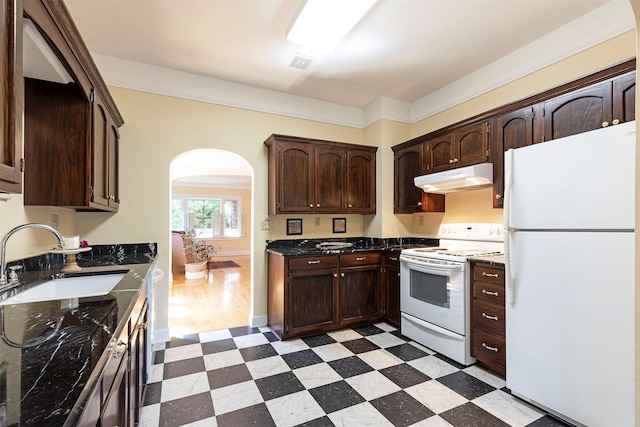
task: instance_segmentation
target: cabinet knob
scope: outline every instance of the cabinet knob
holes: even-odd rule
[[[348,207],[351,208],[353,207],[352,204],[349,204]]]
[[[343,273],[339,274],[342,276],[340,277],[345,277],[345,274]]]
[[[422,202],[418,202],[417,205],[418,206],[422,206]]]
[[[500,199],[503,197],[499,194],[496,194],[495,197],[498,201]]]
[[[616,119],[615,118],[612,122],[612,125],[616,125],[620,123],[620,120]]]
[[[450,159],[449,162],[449,164],[453,164],[454,163],[454,159]]]
[[[310,203],[309,207],[310,205],[310,208],[312,208],[314,207],[313,203]]]
[[[337,273],[334,273],[333,276],[335,278],[339,277],[338,276]]]
[[[320,206],[320,204],[316,204],[316,207],[319,208]]]
[[[609,126],[609,123],[606,121],[602,123],[602,126],[603,128]]]
[[[454,158],[453,160],[455,164],[456,163],[460,161],[459,160],[458,158]]]

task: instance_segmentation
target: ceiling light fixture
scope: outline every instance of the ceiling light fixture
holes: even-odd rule
[[[372,6],[376,0],[308,0],[288,34],[287,39],[295,43],[327,52],[331,51],[356,24]]]

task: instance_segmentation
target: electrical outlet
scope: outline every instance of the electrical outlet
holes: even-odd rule
[[[424,216],[420,215],[422,216],[419,216],[419,226],[424,226]]]
[[[271,219],[267,218],[260,222],[260,230],[263,231],[271,230]]]
[[[320,217],[315,217],[315,224],[316,228],[318,226],[320,226]]]
[[[59,224],[59,215],[57,214],[51,214],[51,226],[56,229],[58,228]]]

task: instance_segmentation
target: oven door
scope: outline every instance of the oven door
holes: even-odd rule
[[[455,262],[443,261],[425,258],[418,260],[413,257],[409,258],[401,256],[401,311],[424,321],[438,326],[461,335],[465,336],[466,315],[465,300],[466,262]]]

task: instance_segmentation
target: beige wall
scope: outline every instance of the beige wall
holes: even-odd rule
[[[302,238],[314,237],[351,236],[390,237],[415,235],[433,235],[441,222],[468,221],[500,222],[502,212],[490,210],[491,194],[489,190],[447,196],[447,214],[393,215],[393,156],[390,147],[403,141],[517,99],[522,98],[636,55],[635,36],[629,33],[415,124],[409,125],[382,119],[364,130],[238,109],[117,88],[110,90],[125,120],[121,133],[121,207],[118,213],[76,213],[68,209],[35,207],[23,208],[21,196],[13,196],[11,201],[0,202],[0,233],[4,233],[16,225],[27,222],[50,222],[50,213],[55,212],[60,215],[60,228],[63,233],[76,233],[93,244],[155,242],[159,244],[158,266],[166,272],[170,270],[169,202],[170,190],[169,165],[178,154],[194,149],[216,148],[230,151],[243,157],[253,168],[252,200],[253,214],[246,230],[251,237],[253,296],[252,318],[266,319],[266,273],[265,243],[267,239],[287,238],[285,229],[287,216],[272,216],[273,227],[272,231],[260,231],[259,222],[267,217],[267,154],[262,142],[272,133],[277,133],[378,146],[377,161],[377,215],[347,215],[347,234],[331,234],[331,220],[335,215],[303,215],[304,222]],[[8,259],[20,258],[31,252],[46,250],[55,242],[42,231],[22,231],[22,238],[13,238],[8,248]],[[166,275],[155,288],[155,326],[160,329],[167,329],[168,280]],[[315,226],[315,217],[320,219],[320,226]],[[420,227],[420,216],[425,224]]]

